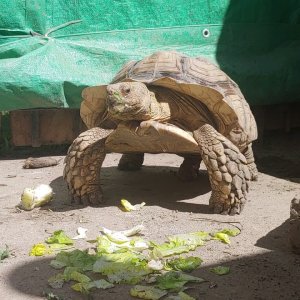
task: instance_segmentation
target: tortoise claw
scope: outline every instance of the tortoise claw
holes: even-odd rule
[[[82,196],[79,196],[75,194],[70,193],[71,201],[72,204],[77,204],[87,206],[97,206],[103,203],[103,195],[102,190],[98,189],[93,191]]]

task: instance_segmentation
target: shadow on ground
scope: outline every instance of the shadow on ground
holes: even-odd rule
[[[281,178],[298,183],[300,183],[300,129],[295,129],[289,133],[285,133],[280,131],[275,131],[266,133],[264,137],[263,141],[254,145],[254,149],[256,160],[257,165],[260,172],[279,178]]]
[[[191,274],[206,279],[208,282],[190,286],[194,287],[188,292],[198,299],[207,299],[211,300],[218,299],[294,299],[300,299],[300,288],[299,284],[300,272],[300,257],[292,254],[279,251],[272,251],[253,256],[238,258],[229,257],[223,265],[230,266],[231,272],[225,276],[217,276],[208,270],[215,265],[200,268]],[[123,300],[130,299],[129,292],[130,287],[125,285],[118,285],[114,288],[109,290],[99,290],[93,293],[89,298],[73,292],[70,288],[70,284],[66,284],[62,289],[54,290],[47,286],[47,279],[58,272],[49,266],[50,258],[35,258],[32,262],[23,264],[14,269],[9,275],[9,284],[19,292],[27,295],[36,296],[41,296],[44,291],[51,291],[55,294],[61,296],[65,300],[90,299]]]
[[[184,202],[184,200],[191,199],[204,194],[209,193],[211,189],[206,171],[200,171],[199,175],[193,182],[182,182],[176,175],[178,169],[173,167],[144,166],[141,171],[129,172],[120,171],[115,167],[110,167],[102,168],[101,173],[101,184],[106,202],[101,206],[118,206],[122,197],[128,200],[133,204],[137,204],[145,201],[150,206],[159,206],[170,209],[188,212],[209,213],[208,203],[202,204],[203,203],[196,204]],[[62,211],[75,209],[79,206],[68,205],[68,203],[60,203],[58,199],[66,199],[69,197],[65,182],[62,177],[58,177],[50,183],[56,196],[57,200],[52,203],[51,209],[58,211]]]

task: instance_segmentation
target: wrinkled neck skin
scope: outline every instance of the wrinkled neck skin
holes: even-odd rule
[[[169,104],[164,102],[158,102],[155,96],[154,92],[150,92],[151,97],[150,110],[151,119],[160,122],[166,122],[170,120],[171,114]]]

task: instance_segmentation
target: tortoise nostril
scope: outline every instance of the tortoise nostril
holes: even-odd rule
[[[107,86],[107,91],[108,95],[111,95],[109,96],[113,95],[113,89],[112,89],[108,87]]]
[[[127,94],[131,93],[130,92],[130,88],[129,87],[125,87],[127,88],[124,88],[124,92]]]

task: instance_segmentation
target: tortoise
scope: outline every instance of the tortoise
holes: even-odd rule
[[[184,157],[178,173],[180,178],[190,180],[196,176],[202,159],[207,169],[212,190],[209,205],[214,213],[231,214],[239,214],[244,206],[250,180],[256,180],[257,172],[252,149],[252,143],[257,137],[257,129],[255,120],[247,103],[237,84],[215,65],[202,57],[190,57],[175,51],[160,51],[138,61],[131,61],[122,67],[110,84],[85,88],[82,93],[83,99],[80,111],[81,116],[88,129],[77,137],[71,145],[65,159],[64,178],[74,201],[95,206],[104,200],[100,184],[100,170],[106,153],[114,152],[123,154],[118,167],[123,170],[138,170],[142,166],[144,153],[174,153]]]

